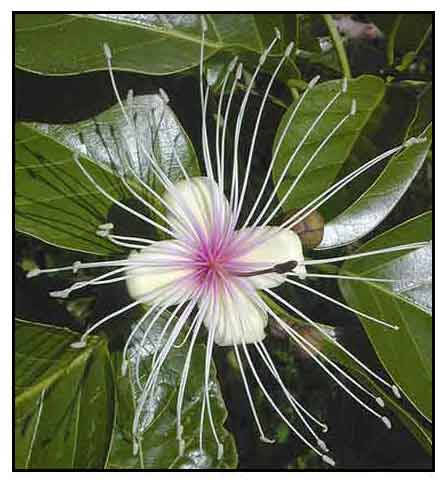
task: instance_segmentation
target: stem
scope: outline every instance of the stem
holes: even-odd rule
[[[394,57],[395,41],[396,35],[402,20],[404,14],[397,14],[397,15],[389,35],[386,49],[387,61],[388,65],[391,66],[394,64]]]
[[[331,15],[329,14],[322,14],[328,28],[330,34],[338,56],[339,60],[344,75],[348,80],[352,77],[349,63],[342,39],[336,27],[336,25]]]

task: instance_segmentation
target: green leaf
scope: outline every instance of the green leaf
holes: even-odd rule
[[[379,177],[368,190],[363,193],[350,207],[326,224],[324,228],[324,236],[319,248],[328,249],[343,246],[364,237],[382,222],[396,205],[405,193],[422,166],[431,146],[431,125],[421,133],[419,137],[428,138],[426,142],[408,147],[393,156]]]
[[[113,427],[115,405],[112,369],[105,340],[95,337],[89,338],[87,347],[81,351],[70,348],[71,343],[79,340],[79,335],[67,330],[17,320],[15,330],[16,356],[15,366],[16,388],[15,411],[15,468],[28,469],[102,469],[108,456],[110,439]]]
[[[421,421],[416,415],[405,409],[389,390],[380,385],[360,366],[356,363],[341,349],[315,329],[310,327],[307,322],[295,316],[282,308],[270,298],[266,297],[264,299],[273,310],[286,321],[296,330],[304,330],[300,333],[306,336],[310,342],[317,346],[319,350],[335,362],[345,369],[359,381],[384,400],[386,408],[392,411],[410,431],[427,452],[431,453],[432,449],[432,432]],[[333,331],[333,327],[319,323],[318,324],[329,336]]]
[[[141,378],[143,385],[150,372],[154,347],[161,338],[161,331],[167,319],[167,314],[151,331],[147,341],[140,347],[148,321],[139,330],[130,345],[129,358],[129,365],[126,375],[121,374],[122,355],[117,353],[113,355],[118,391],[118,414],[114,432],[112,448],[107,468],[114,469],[219,469],[234,468],[237,464],[237,454],[232,436],[223,427],[227,414],[220,391],[214,366],[211,367],[210,386],[210,395],[213,418],[220,440],[225,445],[222,460],[217,459],[217,449],[206,414],[205,419],[203,445],[204,452],[200,454],[199,437],[200,415],[204,390],[205,348],[203,344],[199,344],[194,347],[182,411],[183,436],[185,443],[185,451],[183,456],[179,455],[176,427],[177,416],[176,409],[178,388],[189,344],[179,348],[172,348],[162,368],[157,385],[157,395],[155,405],[150,407],[154,410],[153,418],[146,428],[137,455],[133,455],[132,426],[135,408],[135,397],[141,393],[136,381],[136,353],[141,350],[146,352],[141,365]],[[167,339],[162,338],[161,348]],[[184,333],[179,336],[180,342],[184,337]]]
[[[342,269],[343,274],[358,276],[399,280],[394,283],[355,282],[344,280],[338,282],[344,296],[351,306],[370,315],[399,326],[399,331],[385,329],[369,320],[362,320],[363,325],[380,360],[396,383],[420,412],[430,421],[432,414],[432,335],[431,302],[431,268],[432,264],[431,243],[424,247],[411,251],[399,251],[349,260],[344,263]],[[429,212],[412,219],[392,229],[368,242],[359,251],[364,252],[415,242],[429,241],[431,237],[431,213]]]
[[[134,136],[117,105],[92,119],[74,124],[64,125],[32,124],[21,123],[16,128],[16,229],[60,247],[97,254],[113,254],[120,251],[115,246],[96,235],[98,226],[112,220],[120,230],[120,220],[111,219],[112,203],[92,185],[73,160],[73,153],[78,152],[86,162],[82,163],[99,185],[121,202],[135,201],[119,179],[131,161],[135,174],[161,193],[162,189],[151,172],[149,156],[142,149],[141,144],[149,154],[153,152],[158,164],[174,183],[182,177],[176,155],[190,175],[197,175],[199,171],[198,163],[193,147],[174,114],[158,95],[146,95],[133,98],[133,108],[140,145],[137,149]],[[121,222],[126,226],[125,233],[130,236],[128,222],[141,221],[130,214]],[[137,203],[135,209],[155,219],[153,214],[142,205]],[[133,154],[133,161],[128,154],[129,149]],[[151,230],[151,226],[145,223],[145,229]],[[147,193],[140,192],[145,196],[150,200]],[[139,186],[133,179],[134,187]]]
[[[377,77],[366,75],[348,82],[348,91],[340,96],[322,118],[299,150],[278,190],[278,196],[282,198],[318,147],[342,118],[350,112],[353,98],[357,103],[357,114],[348,119],[320,151],[283,205],[285,210],[301,208],[320,194],[332,183],[343,164],[347,160],[356,141],[362,136],[363,130],[369,119],[383,98],[385,90],[383,81]],[[312,124],[336,93],[341,90],[342,80],[326,82],[316,86],[308,93],[286,133],[273,169],[273,177],[275,184],[279,183],[284,169]],[[282,119],[275,138],[275,148],[296,105],[297,99],[290,107]]]
[[[15,14],[16,32],[15,38],[16,48],[16,65],[23,69],[49,75],[64,75],[106,69],[106,64],[102,47],[107,42],[113,51],[113,64],[116,69],[155,75],[165,75],[190,69],[199,65],[201,35],[202,37],[200,14],[93,14],[89,15],[53,14]],[[274,36],[274,27],[279,28],[284,37],[274,52],[278,53],[284,50],[287,40],[286,21],[283,14],[238,14],[205,14],[208,25],[205,46],[205,56],[208,57],[224,49],[231,49],[236,52],[247,51],[261,53]]]

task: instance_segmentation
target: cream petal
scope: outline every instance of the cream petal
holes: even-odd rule
[[[214,302],[213,307],[207,314],[204,319],[204,324],[208,330],[217,323],[214,339],[214,343],[220,346],[226,346],[244,343],[248,344],[261,341],[265,338],[265,329],[268,319],[267,313],[256,305],[252,297],[257,296],[256,292],[248,287],[248,291],[253,291],[252,296],[248,295],[246,290],[238,286],[234,283],[231,283],[230,293],[226,290],[221,290]],[[203,299],[200,303],[204,303]]]
[[[133,263],[148,263],[148,266],[144,266],[135,268],[130,268],[126,274],[133,276],[127,279],[127,288],[130,296],[135,299],[140,299],[155,290],[159,290],[163,288],[169,288],[169,284],[174,287],[177,282],[178,286],[169,297],[170,302],[172,298],[172,304],[176,304],[181,300],[186,300],[190,295],[189,293],[194,287],[191,280],[191,288],[187,282],[180,282],[186,277],[191,274],[191,270],[187,269],[169,267],[169,263],[173,264],[185,254],[180,250],[178,241],[161,241],[145,248],[138,252],[131,253],[128,259]],[[160,263],[167,264],[167,266],[151,266],[151,263]],[[154,299],[158,302],[163,295],[160,294]]]
[[[215,181],[206,177],[195,177],[188,180],[184,180],[175,184],[172,192],[167,191],[165,195],[165,200],[172,210],[176,212],[178,216],[174,216],[171,212],[167,212],[167,216],[172,228],[180,238],[186,227],[190,230],[190,224],[199,228],[203,234],[210,233],[213,227],[220,226],[226,226],[230,219],[231,213],[229,204],[226,198],[219,188]],[[185,218],[191,224],[184,222]]]
[[[267,267],[291,261],[297,261],[298,265],[293,271],[299,275],[302,280],[306,275],[302,246],[298,235],[291,230],[277,230],[277,228],[268,226],[257,228],[246,228],[253,232],[252,238],[257,240],[256,245],[245,254],[237,259],[237,261],[253,263],[257,263]],[[273,288],[282,284],[285,280],[285,275],[278,274],[274,273],[249,277],[246,279],[257,289]],[[244,235],[246,230],[239,230],[239,234]],[[267,240],[262,242],[263,237]],[[279,232],[274,233],[275,229]]]

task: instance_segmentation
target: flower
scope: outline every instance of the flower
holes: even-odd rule
[[[185,449],[182,434],[182,405],[189,372],[192,353],[201,327],[207,328],[207,339],[200,437],[201,449],[205,409],[217,446],[219,459],[224,450],[215,429],[209,396],[209,376],[214,345],[233,347],[251,409],[261,440],[269,442],[257,413],[245,372],[243,357],[268,402],[291,431],[327,463],[333,465],[335,461],[327,454],[328,449],[317,430],[325,432],[327,427],[296,399],[285,385],[263,341],[268,320],[274,322],[345,391],[364,408],[390,428],[390,420],[355,393],[353,387],[382,408],[384,401],[358,382],[279,316],[266,301],[265,296],[305,320],[399,398],[399,388],[371,370],[340,344],[338,340],[273,290],[285,282],[302,288],[388,329],[397,329],[394,325],[354,309],[304,284],[309,266],[401,250],[420,248],[424,243],[396,246],[370,252],[319,260],[305,260],[300,239],[292,228],[364,172],[408,146],[424,140],[412,138],[378,156],[347,175],[279,225],[272,225],[282,207],[322,148],[349,118],[356,115],[356,101],[316,149],[280,201],[273,207],[276,195],[294,159],[308,137],[338,98],[347,92],[347,80],[342,80],[338,91],[319,114],[305,135],[299,142],[267,200],[265,191],[282,143],[306,96],[317,83],[318,77],[311,81],[292,112],[275,148],[261,188],[246,218],[241,218],[251,172],[253,153],[265,104],[274,81],[293,48],[293,43],[288,46],[277,65],[264,94],[256,121],[244,176],[239,180],[238,143],[247,103],[256,78],[267,57],[280,38],[279,31],[261,57],[248,86],[237,116],[232,165],[226,166],[225,139],[229,114],[235,89],[244,69],[235,58],[225,72],[218,103],[216,152],[213,160],[207,134],[206,117],[210,85],[204,86],[204,46],[207,27],[203,19],[200,63],[203,157],[206,175],[190,178],[177,155],[184,179],[174,184],[163,171],[153,154],[140,146],[151,163],[152,172],[166,191],[162,197],[129,168],[129,173],[157,202],[157,206],[141,196],[123,174],[122,181],[131,194],[155,215],[159,222],[123,204],[100,186],[76,156],[75,160],[88,179],[105,197],[166,235],[162,241],[114,234],[111,223],[100,225],[97,234],[115,244],[133,249],[126,259],[87,263],[76,262],[73,266],[29,272],[28,277],[51,271],[107,268],[111,270],[89,281],[76,283],[68,288],[50,294],[65,298],[72,292],[92,284],[125,280],[132,303],[108,315],[88,328],[74,348],[84,348],[87,336],[109,320],[139,305],[149,307],[128,337],[123,354],[123,373],[127,370],[127,351],[139,327],[149,320],[141,345],[151,336],[151,330],[163,314],[169,313],[160,338],[165,343],[155,348],[151,373],[140,389],[133,427],[136,450],[138,440],[147,425],[146,409],[155,397],[160,370],[183,329],[189,325],[190,342],[180,382],[177,401],[177,436],[180,454]],[[247,345],[252,345],[283,392],[295,413],[307,430],[304,434],[278,407],[259,377]],[[132,107],[132,94],[128,98],[126,107],[121,99],[113,76],[111,51],[106,44],[104,49],[113,88],[127,123],[138,139],[130,111]],[[224,93],[232,77],[228,100],[224,110]],[[231,172],[229,186],[225,185],[225,172],[230,166]],[[169,101],[167,94],[160,92],[165,104]]]

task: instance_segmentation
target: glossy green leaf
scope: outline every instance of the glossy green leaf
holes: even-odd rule
[[[15,468],[31,469],[102,469],[107,459],[114,418],[115,401],[111,364],[105,340],[95,337],[89,338],[87,347],[81,351],[69,347],[71,343],[79,340],[79,335],[64,329],[21,321],[17,321],[15,329],[16,358],[15,365],[15,388],[16,392],[15,407]]]
[[[117,69],[154,75],[164,75],[191,69],[199,64],[201,35],[201,23],[199,14],[155,14],[151,13],[137,14],[116,13],[83,15],[77,14],[16,14],[16,65],[22,69],[52,75],[63,75],[105,69],[106,65],[102,48],[104,43],[108,43],[114,53],[113,64]],[[206,58],[224,49],[228,49],[261,53],[274,36],[274,27],[280,28],[284,38],[275,52],[281,52],[287,43],[286,21],[283,14],[206,14],[208,29],[206,36]]]
[[[346,370],[365,386],[382,398],[385,403],[386,411],[391,410],[411,432],[427,452],[431,453],[432,449],[432,433],[419,418],[419,417],[405,409],[400,401],[393,395],[389,389],[386,389],[375,380],[360,366],[354,361],[341,349],[334,344],[329,338],[325,337],[315,329],[309,327],[307,322],[295,316],[281,307],[270,298],[265,297],[265,300],[273,310],[298,331],[303,330],[301,334],[305,335],[309,341],[315,345],[327,356],[333,361]],[[324,329],[328,335],[333,336],[333,327],[319,323],[319,326]]]
[[[184,455],[179,454],[176,426],[177,417],[176,408],[178,388],[188,349],[189,343],[179,348],[172,348],[162,368],[157,386],[156,403],[150,407],[153,412],[152,420],[146,424],[143,437],[139,445],[137,455],[133,454],[132,426],[135,408],[135,399],[141,392],[136,382],[136,355],[140,349],[144,353],[141,366],[141,378],[143,385],[151,370],[151,356],[154,351],[154,346],[161,340],[161,348],[168,338],[161,338],[163,326],[167,318],[157,323],[143,345],[143,339],[147,321],[137,332],[130,345],[128,370],[125,376],[121,372],[122,355],[118,353],[113,356],[116,373],[118,396],[118,414],[114,432],[112,447],[107,467],[111,469],[218,469],[234,468],[237,463],[237,456],[232,436],[223,427],[227,414],[219,388],[214,365],[211,370],[210,387],[210,397],[214,423],[221,442],[224,446],[223,457],[218,461],[216,444],[206,414],[204,423],[203,453],[200,453],[199,432],[202,398],[204,393],[205,347],[200,343],[194,347],[182,411],[183,436],[185,443]],[[179,336],[179,342],[184,338],[185,332]]]
[[[340,280],[339,286],[350,305],[370,315],[399,326],[399,331],[387,329],[367,320],[363,320],[363,325],[380,360],[396,383],[421,413],[430,420],[432,415],[432,333],[431,300],[432,291],[431,280],[432,263],[431,244],[413,251],[401,251],[353,259],[345,262],[341,271],[348,275],[399,280],[391,283],[356,282]],[[431,237],[431,213],[425,213],[390,230],[365,244],[359,252],[365,252],[412,242],[429,241]]]
[[[301,208],[321,193],[332,183],[343,164],[348,158],[356,141],[361,137],[366,124],[383,98],[385,90],[383,80],[367,75],[348,82],[348,91],[340,96],[324,115],[306,139],[294,158],[278,191],[278,197],[283,198],[312,155],[341,119],[350,112],[353,99],[356,99],[357,107],[356,115],[349,118],[324,146],[308,167],[284,204],[283,210]],[[313,88],[303,101],[284,138],[273,171],[274,182],[278,184],[284,170],[295,151],[318,116],[342,87],[342,80],[325,82]],[[281,121],[275,139],[276,146],[297,103],[298,99],[291,105]]]
[[[420,137],[427,139],[425,143],[410,146],[393,156],[379,177],[368,190],[363,193],[352,205],[339,215],[324,225],[324,236],[319,248],[324,249],[336,248],[353,242],[365,236],[382,222],[396,205],[405,193],[423,164],[431,145],[431,125],[421,133]]]
[[[148,153],[152,153],[158,164],[174,183],[182,177],[178,158],[190,175],[197,175],[199,171],[198,162],[192,145],[170,108],[166,106],[158,95],[136,96],[132,102],[139,144],[138,148],[135,138],[127,124],[119,107],[115,106],[92,119],[74,124],[64,125],[33,124],[21,123],[16,130],[16,229],[58,246],[96,254],[110,254],[118,252],[117,248],[96,235],[98,225],[110,221],[112,202],[96,189],[73,161],[73,152],[79,153],[85,161],[84,166],[102,187],[120,201],[125,202],[133,198],[119,179],[131,163],[134,173],[158,191],[163,192],[151,172]],[[138,203],[135,208],[148,216],[155,217]],[[128,223],[135,218],[129,214],[126,219]],[[134,188],[139,185],[133,179]],[[126,234],[131,235],[127,227]],[[117,230],[121,227],[118,221]]]

